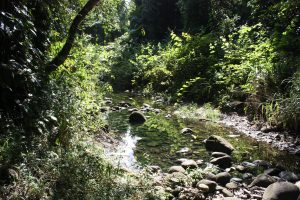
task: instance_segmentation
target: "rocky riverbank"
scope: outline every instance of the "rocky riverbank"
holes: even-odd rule
[[[265,142],[274,147],[278,148],[279,150],[283,150],[295,155],[300,156],[300,138],[299,134],[289,132],[285,131],[279,131],[275,128],[263,123],[257,123],[251,122],[244,116],[240,116],[234,112],[230,114],[222,114],[221,118],[219,122],[224,125],[233,128],[238,131],[259,141]]]

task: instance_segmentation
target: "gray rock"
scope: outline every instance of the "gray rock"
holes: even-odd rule
[[[299,178],[295,173],[288,171],[283,171],[279,173],[279,176],[280,178],[289,182],[295,183],[296,182],[300,179]]]
[[[256,166],[256,165],[250,162],[245,161],[240,164],[246,168],[246,170],[251,170],[255,168]]]
[[[232,163],[232,158],[229,156],[222,156],[224,157],[215,158],[210,161],[210,163],[211,163],[220,167],[221,168],[225,169],[226,168],[231,167]]]
[[[220,136],[212,135],[206,140],[205,145],[206,149],[209,151],[214,151],[223,152],[229,154],[231,154],[234,149],[234,148],[228,141],[221,137]]]
[[[252,164],[254,164],[259,167],[263,167],[264,169],[268,169],[270,167],[270,163],[264,160],[256,160],[252,162],[254,163]]]
[[[221,190],[221,191],[225,198],[226,197],[233,197],[234,196],[233,193],[228,190],[228,189],[225,188]]]
[[[300,191],[300,181],[296,182],[295,184],[299,189]]]
[[[197,165],[201,165],[205,162],[201,159],[197,160],[196,161]]]
[[[136,108],[131,108],[133,109],[128,109],[129,112],[134,112],[139,110]]]
[[[268,186],[265,191],[263,195],[263,200],[297,200],[300,193],[299,188],[293,184],[288,182],[277,182]]]
[[[232,179],[231,177],[230,182],[241,183],[243,180],[239,178],[235,177],[233,178]]]
[[[178,154],[185,154],[191,151],[190,150],[188,147],[185,147],[176,152]]]
[[[236,168],[236,170],[242,173],[246,172],[246,167],[245,167],[241,165],[237,165]]]
[[[260,174],[262,175],[257,176],[249,186],[250,187],[257,186],[266,188],[267,187],[273,183],[276,182],[276,181],[277,180],[272,177],[268,175]]]
[[[181,164],[189,159],[183,158],[179,158],[181,159],[177,159],[175,162],[179,164]]]
[[[229,189],[237,189],[238,187],[238,185],[234,182],[230,182],[226,184],[225,187]]]
[[[204,184],[197,184],[197,188],[202,192],[207,193],[209,192],[209,186],[208,186]]]
[[[183,128],[181,131],[182,134],[190,134],[194,133],[192,129],[190,128]]]
[[[210,155],[214,158],[223,157],[224,156],[228,156],[228,154],[221,152],[214,152]]]
[[[208,192],[210,193],[216,191],[217,183],[213,181],[205,179],[202,180],[197,183],[197,188],[198,186],[198,185],[203,184],[208,186],[209,187],[209,191]]]
[[[169,173],[178,172],[185,173],[185,169],[181,166],[174,166],[170,167],[168,171]]]
[[[226,197],[221,200],[242,200],[240,198],[234,197]]]
[[[242,179],[243,179],[245,183],[250,184],[251,183],[253,179],[253,175],[250,173],[245,173],[242,175]]]
[[[231,175],[227,172],[222,172],[217,174],[216,175],[216,182],[221,185],[224,186],[230,181],[231,177]]]
[[[129,122],[133,124],[140,124],[145,122],[146,120],[146,118],[141,112],[135,111],[131,113],[129,117]]]
[[[193,160],[187,160],[183,162],[182,161],[181,166],[186,169],[188,168],[193,169],[198,167],[197,163]]]
[[[205,175],[205,179],[210,180],[216,182],[217,179],[215,174],[209,173],[208,173]]]

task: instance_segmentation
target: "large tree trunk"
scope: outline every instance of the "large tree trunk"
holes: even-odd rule
[[[97,4],[100,0],[89,0],[76,16],[73,21],[70,27],[67,40],[63,47],[60,51],[52,61],[46,65],[46,72],[49,73],[53,72],[54,71],[58,68],[59,65],[63,64],[69,54],[70,51],[73,45],[74,39],[75,41],[75,36],[78,29],[78,27],[87,15]]]

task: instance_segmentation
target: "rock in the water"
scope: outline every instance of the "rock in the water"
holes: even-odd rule
[[[223,157],[224,156],[228,156],[228,154],[221,152],[214,152],[210,155],[214,158]]]
[[[192,129],[190,128],[183,128],[181,131],[182,134],[190,134],[194,133]]]
[[[283,171],[279,173],[279,177],[284,180],[294,183],[298,181],[299,179],[299,178],[295,173],[288,171]]]
[[[262,175],[257,176],[249,186],[250,187],[257,186],[261,187],[265,187],[265,188],[272,184],[272,183],[277,182],[275,181],[277,180],[272,177],[268,175],[260,174]]]
[[[129,117],[129,122],[133,124],[140,124],[145,122],[146,120],[146,118],[141,112],[135,111],[131,113]]]
[[[293,184],[288,182],[277,182],[268,186],[265,191],[263,195],[263,200],[297,200],[300,194],[299,188]]]
[[[229,154],[231,154],[234,149],[234,148],[228,141],[221,137],[220,136],[212,135],[206,140],[205,145],[206,149],[209,151],[216,151],[223,152]]]
[[[226,168],[231,167],[232,163],[232,158],[229,156],[222,156],[224,157],[215,158],[210,161],[210,163],[211,163],[220,167],[221,168],[225,169]]]
[[[217,174],[216,175],[216,182],[221,185],[224,186],[230,181],[231,177],[231,175],[227,172],[222,172]]]
[[[217,183],[214,181],[209,180],[205,179],[202,180],[197,183],[197,188],[198,186],[198,185],[203,184],[208,186],[209,187],[209,191],[208,192],[210,193],[215,191],[217,186]]]
[[[181,166],[174,166],[170,167],[168,171],[169,173],[178,172],[185,173],[185,169]]]
[[[193,160],[187,160],[183,162],[182,161],[181,166],[186,169],[188,168],[193,169],[198,167],[197,163]]]

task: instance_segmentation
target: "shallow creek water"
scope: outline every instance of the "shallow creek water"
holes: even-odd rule
[[[161,103],[153,103],[153,100],[139,97],[134,97],[129,101],[130,95],[128,94],[112,95],[113,102],[112,106],[117,104],[122,101],[130,102],[133,106],[129,108],[140,108],[144,102],[151,105],[154,108],[158,108],[163,111],[158,114],[150,112],[145,113],[147,120],[143,125],[133,125],[129,124],[128,119],[130,112],[126,109],[122,109],[118,111],[109,111],[106,117],[110,126],[120,139],[120,142],[114,150],[110,149],[106,149],[106,154],[112,157],[120,166],[125,167],[131,170],[137,170],[146,165],[158,165],[165,171],[171,166],[176,164],[176,160],[180,158],[185,158],[197,160],[201,159],[205,162],[209,161],[210,157],[204,146],[203,141],[213,134],[221,136],[228,140],[235,148],[233,155],[235,163],[245,161],[264,160],[268,161],[272,164],[276,165],[278,164],[292,171],[300,172],[300,162],[299,158],[286,152],[278,150],[263,142],[259,142],[240,133],[236,130],[223,126],[217,123],[196,121],[194,120],[185,120],[171,115],[174,109],[172,106]],[[187,135],[181,134],[181,129],[187,127],[192,128],[195,133],[191,135]],[[169,114],[169,118],[165,116]]]

